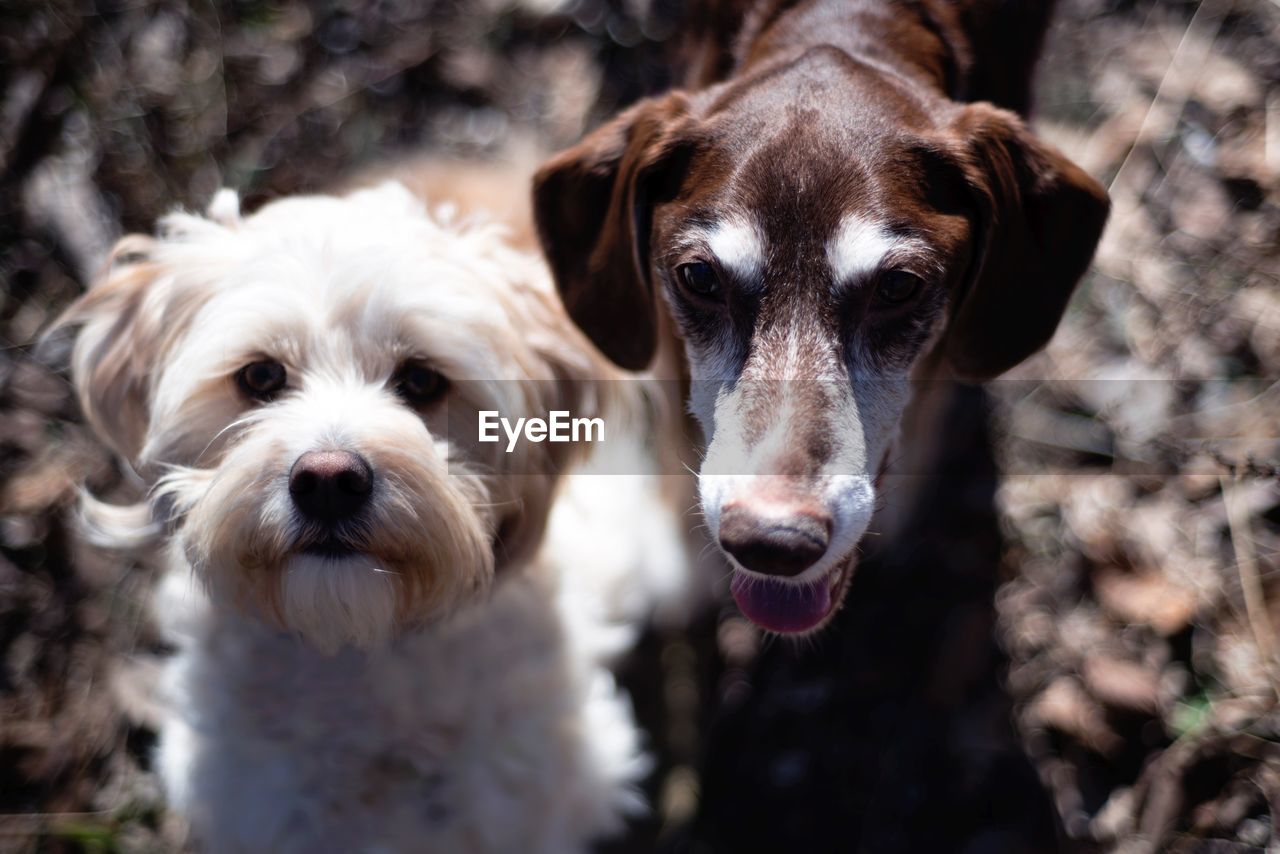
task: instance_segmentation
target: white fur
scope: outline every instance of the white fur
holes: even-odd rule
[[[388,572],[363,556],[335,560],[306,554],[292,557],[285,566],[282,584],[282,607],[286,624],[323,652],[333,655],[347,642],[365,650],[386,645],[394,621],[397,596]]]
[[[899,246],[901,241],[882,225],[851,213],[844,218],[826,246],[827,257],[835,282],[839,284],[851,282],[876,271],[892,251]]]
[[[166,571],[154,612],[177,652],[167,663],[158,768],[172,804],[189,821],[198,846],[209,851],[575,852],[643,806],[635,786],[646,767],[629,707],[603,663],[626,647],[649,605],[681,563],[675,520],[662,521],[655,477],[630,473],[620,488],[603,487],[604,475],[571,477],[545,545],[537,549],[558,471],[544,444],[487,458],[446,430],[447,409],[412,409],[395,394],[393,375],[402,359],[426,359],[452,380],[448,407],[497,409],[520,415],[564,404],[558,394],[594,411],[618,384],[561,310],[540,261],[511,249],[499,228],[435,218],[405,188],[389,184],[346,197],[292,197],[243,218],[233,197],[218,195],[207,219],[182,213],[167,218],[160,238],[128,238],[122,245],[142,260],[117,264],[65,319],[82,327],[73,356],[73,375],[90,421],[151,483],[151,507],[113,508],[88,500],[85,514],[96,539],[132,547],[165,535]],[[342,558],[320,557],[305,547],[314,527],[291,504],[288,471],[303,452],[347,449],[369,460],[375,484],[363,516],[338,531],[360,547]],[[289,389],[269,404],[247,402],[232,379],[239,367],[267,356],[287,366]],[[499,568],[492,535],[525,526],[532,546]],[[616,524],[641,515],[653,521],[643,527]]]
[[[592,567],[563,566],[559,592],[546,565],[498,585],[491,600],[367,653],[349,647],[331,656],[260,621],[212,604],[179,567],[167,575],[156,609],[179,652],[168,667],[164,691],[173,716],[162,731],[158,764],[171,801],[209,851],[569,852],[583,850],[586,839],[620,830],[624,816],[643,808],[634,784],[647,770],[628,703],[599,662],[599,638],[621,631],[581,611],[563,608],[588,592],[569,593]],[[604,543],[604,532],[577,531]]]
[[[706,237],[707,244],[721,265],[744,279],[751,280],[758,278],[764,265],[765,251],[760,230],[744,218],[722,220],[710,229]]]
[[[634,443],[603,448],[573,477],[552,508],[545,549],[571,565],[593,568],[575,575],[573,584],[562,589],[563,612],[580,627],[579,637],[596,639],[592,647],[609,660],[630,649],[637,627],[655,611],[658,618],[677,625],[688,618],[693,596],[690,586],[692,575],[682,535],[680,518],[672,510],[671,501],[660,494],[661,472],[652,457]],[[609,536],[584,536],[583,531]]]
[[[239,196],[236,192],[228,188],[222,188],[216,192],[206,209],[206,214],[210,220],[226,225],[230,225],[239,221],[241,212]]]

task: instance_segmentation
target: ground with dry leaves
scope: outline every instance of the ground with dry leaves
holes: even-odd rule
[[[849,605],[828,637],[804,648],[762,642],[731,610],[704,618],[685,636],[649,636],[626,675],[661,762],[650,789],[658,809],[618,850],[743,851],[774,841],[815,851],[1280,851],[1280,572],[1280,386],[1280,6],[1272,0],[1064,0],[1041,76],[1038,127],[1111,188],[1115,210],[1095,267],[1050,349],[989,392],[958,395],[949,493],[927,510],[929,537],[860,569]],[[222,182],[246,189],[249,202],[318,185],[359,163],[424,146],[464,152],[493,150],[514,138],[556,148],[623,103],[662,85],[674,2],[641,16],[635,3],[582,0],[559,12],[555,2],[340,3],[312,12],[255,2],[137,6],[61,1],[8,5],[0,25],[0,468],[0,850],[171,850],[176,834],[148,768],[155,723],[145,689],[160,648],[144,612],[150,572],[82,545],[67,516],[79,480],[110,497],[135,489],[86,432],[64,379],[34,360],[29,342],[82,288],[112,240],[177,204],[198,205]]]
[[[1019,726],[1070,838],[1120,850],[1201,851],[1275,850],[1280,844],[1280,723],[1275,704],[1280,682],[1280,489],[1280,205],[1280,8],[1273,3],[1213,2],[1136,5],[1130,12],[1098,17],[1105,3],[1068,4],[1047,58],[1041,96],[1042,130],[1110,185],[1114,212],[1092,275],[1051,347],[1017,375],[1051,382],[996,384],[1007,430],[999,502],[1010,547],[1005,560],[1018,576],[1000,592],[1001,631],[1011,660],[1008,688],[1020,703]]]

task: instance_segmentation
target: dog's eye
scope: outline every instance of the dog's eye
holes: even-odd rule
[[[705,299],[714,299],[718,297],[720,292],[720,284],[716,271],[710,264],[703,262],[694,262],[681,265],[677,269],[677,274],[684,289],[695,296]]]
[[[409,404],[417,406],[429,404],[439,399],[448,390],[448,381],[443,375],[429,366],[419,361],[408,361],[400,366],[393,378],[393,382],[396,392]]]
[[[876,285],[876,298],[884,304],[899,305],[908,302],[918,293],[922,284],[920,278],[910,273],[899,270],[895,270],[886,273],[880,277]]]
[[[273,360],[262,360],[246,365],[238,371],[235,378],[238,386],[245,395],[255,400],[264,401],[272,400],[284,387],[287,381],[287,371],[281,363]]]

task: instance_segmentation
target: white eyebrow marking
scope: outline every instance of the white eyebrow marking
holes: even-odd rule
[[[706,239],[708,245],[722,266],[745,278],[756,276],[762,270],[764,258],[763,248],[759,230],[752,224],[742,219],[735,218],[724,220],[718,223],[707,232]]]
[[[850,281],[872,272],[879,267],[885,256],[902,242],[882,225],[855,215],[849,215],[844,218],[826,247],[828,262],[838,284]]]

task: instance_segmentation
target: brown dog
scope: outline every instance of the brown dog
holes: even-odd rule
[[[683,352],[691,381],[688,403],[708,442],[697,485],[708,529],[735,567],[731,590],[746,615],[767,629],[804,633],[827,622],[851,578],[855,548],[867,529],[912,381],[924,373],[984,379],[1013,366],[1046,344],[1094,251],[1109,209],[1104,189],[1056,150],[1035,138],[1015,113],[1029,102],[1031,70],[1053,5],[1045,0],[767,0],[714,7],[695,62],[694,86],[640,102],[544,166],[535,182],[535,212],[543,246],[571,316],[613,361],[631,370],[645,369],[658,353]],[[733,38],[714,21],[743,21]]]

